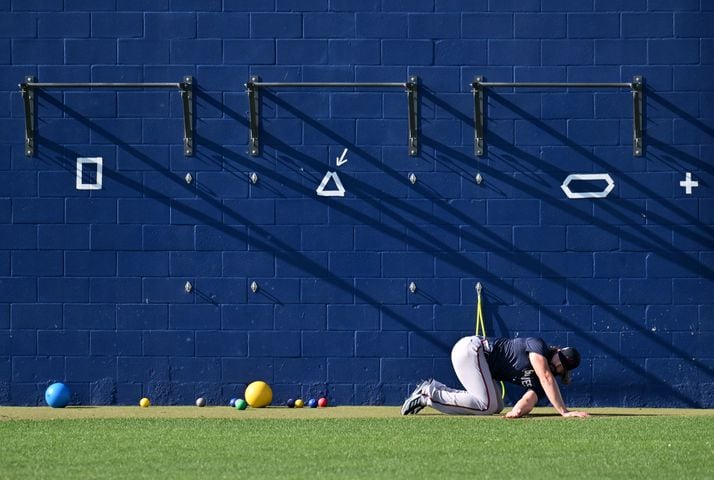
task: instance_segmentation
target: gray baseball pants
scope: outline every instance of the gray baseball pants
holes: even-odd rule
[[[465,390],[452,389],[437,381],[433,381],[421,391],[428,396],[428,405],[443,413],[449,414],[472,415],[488,415],[498,413],[504,408],[500,385],[492,378],[485,356],[485,349],[490,348],[484,337],[478,336],[463,337],[454,345],[451,355],[452,364],[458,378]]]

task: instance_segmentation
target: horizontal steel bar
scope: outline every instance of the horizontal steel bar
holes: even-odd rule
[[[407,88],[407,83],[383,82],[367,82],[363,83],[357,82],[252,82],[252,86],[259,88],[294,87],[345,87],[349,88],[354,87],[381,88]]]
[[[251,156],[258,156],[260,152],[260,105],[259,94],[261,88],[304,88],[308,87],[325,88],[400,88],[405,90],[407,94],[408,110],[408,154],[415,157],[418,153],[418,103],[417,98],[418,80],[417,76],[410,76],[407,82],[263,82],[259,76],[255,75],[250,77],[249,81],[245,84],[248,93],[250,125],[249,136],[249,152]]]
[[[29,88],[60,88],[64,89],[77,88],[177,88],[179,89],[183,88],[182,83],[50,83],[28,82],[20,85]]]
[[[519,87],[534,88],[550,88],[554,87],[565,88],[588,88],[592,89],[605,88],[627,88],[632,92],[633,102],[633,156],[643,156],[643,135],[644,121],[642,108],[644,91],[642,76],[636,75],[631,82],[525,82],[486,82],[483,76],[476,76],[471,84],[474,97],[474,136],[475,156],[484,156],[484,127],[486,102],[484,102],[484,96],[488,88],[515,88]]]
[[[554,83],[540,82],[475,82],[473,85],[477,84],[483,87],[488,87],[492,88],[496,87],[513,88],[523,87],[538,88],[544,87],[577,88],[633,88],[633,83],[578,83],[558,82]]]
[[[184,123],[184,155],[189,156],[193,155],[194,145],[193,122],[193,77],[185,76],[183,82],[140,83],[136,82],[126,83],[119,82],[115,83],[99,82],[95,83],[89,82],[36,82],[34,76],[26,76],[23,82],[19,84],[25,109],[25,130],[26,134],[25,149],[26,156],[34,156],[35,132],[35,111],[34,107],[35,89],[93,89],[97,88],[116,89],[126,88],[139,89],[179,89],[182,98]]]

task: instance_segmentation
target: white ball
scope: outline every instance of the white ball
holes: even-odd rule
[[[201,397],[199,397],[196,401],[196,406],[201,407],[202,407],[206,406],[206,402],[205,398]]]

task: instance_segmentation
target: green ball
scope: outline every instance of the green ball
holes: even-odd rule
[[[245,410],[247,406],[247,405],[246,401],[242,399],[238,399],[235,403],[235,408],[238,410]]]

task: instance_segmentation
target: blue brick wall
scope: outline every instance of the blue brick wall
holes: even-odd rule
[[[706,1],[430,0],[104,1],[12,0],[0,7],[0,404],[37,405],[50,381],[67,381],[80,404],[132,404],[145,394],[160,404],[183,404],[202,394],[212,402],[226,402],[255,378],[271,382],[277,400],[328,393],[334,404],[398,404],[418,379],[432,376],[455,385],[448,352],[459,337],[473,333],[476,282],[483,282],[487,331],[495,335],[542,335],[549,343],[577,345],[585,359],[563,396],[582,406],[714,406],[714,193],[714,118],[710,112],[714,94],[714,14]],[[37,155],[24,157],[24,108],[17,84],[30,74],[45,82],[178,82],[188,74],[195,79],[195,156],[183,156],[180,96],[174,91],[48,90],[37,93]],[[477,74],[494,81],[625,82],[643,74],[646,86],[644,156],[632,156],[632,99],[627,90],[488,90],[484,157],[475,157],[471,82]],[[261,91],[261,153],[248,155],[248,104],[244,84],[252,74],[266,81],[405,81],[409,75],[419,76],[419,155],[408,156],[406,95],[393,90],[279,89]],[[606,199],[569,200],[559,186],[570,173],[609,173],[616,186]],[[76,157],[103,157],[103,189],[90,191],[75,189]],[[343,198],[319,198],[314,191],[327,171],[337,171],[347,192]],[[679,185],[688,171],[699,184],[690,195]],[[334,161],[346,148],[348,162],[339,168]]]

